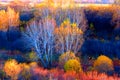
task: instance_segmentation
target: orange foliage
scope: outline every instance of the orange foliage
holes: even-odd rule
[[[74,52],[76,54],[78,50],[79,47],[79,50],[81,46],[82,44],[82,43],[84,40],[82,36],[84,31],[83,32],[81,27],[80,29],[77,24],[78,23],[71,23],[69,19],[67,19],[62,22],[64,23],[61,23],[60,27],[56,27],[55,30],[55,34],[57,41],[56,39],[56,44],[58,44],[58,46],[55,46],[58,48],[55,48],[59,51],[61,51],[64,47],[64,51],[61,52],[65,52],[69,50],[70,50]],[[59,46],[59,44],[61,45],[63,46]]]
[[[45,79],[50,80],[120,80],[119,76],[118,78],[117,75],[111,76],[106,75],[108,74],[103,73],[99,73],[95,71],[87,72],[88,73],[83,72],[77,73],[75,71],[71,71],[65,72],[62,70],[58,69],[54,69],[48,70],[38,67],[34,69],[33,74],[35,73],[36,76],[37,74],[37,79],[42,80],[47,80]]]
[[[78,28],[80,27],[77,26],[77,23],[70,23],[70,21],[71,20],[68,19],[64,20],[60,27],[56,28],[56,29],[55,33],[62,36],[67,36],[68,34],[72,35],[73,34],[77,35],[78,34],[83,34],[82,30]]]
[[[0,13],[0,30],[7,30],[8,28],[8,21],[7,12],[6,14],[5,10],[1,10]]]
[[[59,66],[62,67],[63,67],[66,62],[71,59],[75,59],[79,61],[79,58],[75,56],[75,54],[73,52],[69,51],[68,52],[61,54],[61,56],[59,58]]]
[[[91,5],[89,6],[85,9],[95,11],[100,11],[100,13],[109,12],[115,13],[114,12],[116,11],[117,7],[117,6],[110,5],[106,6],[99,6]]]
[[[49,71],[40,67],[38,67],[33,69],[34,74],[42,75],[43,76],[47,76],[48,72]]]
[[[17,61],[13,59],[14,60],[9,60],[5,62],[4,69],[5,73],[9,76],[10,76],[12,80],[16,79],[14,80],[16,80],[18,76],[22,69],[19,65]]]
[[[0,11],[0,30],[4,30],[5,31],[10,27],[15,27],[19,25],[19,13],[14,11],[14,10],[9,7],[8,6],[7,11],[3,10]]]
[[[58,79],[59,80],[59,79],[61,75],[59,74],[64,74],[64,70],[56,69],[52,69],[49,71],[50,77],[52,80],[54,79]]]
[[[94,63],[94,68],[99,72],[106,72],[114,70],[113,69],[113,62],[112,61],[109,57],[102,55],[101,56],[100,55]]]
[[[113,15],[113,17],[112,22],[116,24],[115,28],[116,26],[116,28],[120,26],[120,5],[113,5],[103,6],[99,6],[91,5],[86,8],[84,9],[94,11],[100,12],[97,14],[101,15],[105,13],[112,13]]]
[[[77,78],[77,73],[74,71],[67,71],[67,72],[63,74],[63,76],[64,80],[76,80]]]
[[[14,26],[15,27],[19,25],[19,13],[14,11],[14,9],[12,9],[9,7],[8,6],[7,13],[6,11],[8,18],[8,25],[13,27]]]
[[[44,0],[46,6],[48,6],[54,8],[60,7],[65,8],[69,8],[67,7],[71,8],[69,7],[75,7],[75,5],[73,4],[75,4],[74,0]]]
[[[80,79],[81,80],[119,80],[120,78],[116,76],[109,76],[104,73],[100,73],[100,75],[98,72],[94,71],[91,72],[78,74],[80,75],[78,76]]]

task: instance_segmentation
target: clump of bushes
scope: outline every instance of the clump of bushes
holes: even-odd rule
[[[16,80],[17,79],[19,74],[22,70],[22,69],[16,60],[13,59],[11,60],[6,61],[4,66],[4,70],[6,74],[6,75],[10,76],[12,80]]]
[[[32,62],[28,64],[26,63],[21,63],[20,65],[22,69],[22,70],[18,77],[19,77],[20,80],[30,80],[32,76],[31,71],[32,69],[37,67],[38,66],[36,62]]]
[[[37,61],[38,59],[38,58],[37,54],[33,51],[25,55],[25,58],[30,61]]]
[[[75,54],[71,51],[70,51],[63,53],[59,58],[59,66],[62,67],[63,67],[66,62],[71,59],[75,59],[79,61],[79,58],[75,56]]]
[[[70,71],[81,72],[82,70],[81,65],[79,61],[75,59],[71,59],[67,61],[64,66],[65,71]]]
[[[14,27],[19,26],[19,21],[20,23],[19,17],[19,13],[17,12],[15,12],[15,10],[9,7],[8,6],[7,11],[3,10],[0,10],[0,30],[6,31],[9,27]]]
[[[106,72],[106,73],[115,69],[113,67],[113,62],[112,61],[109,57],[102,55],[98,57],[96,61],[95,59],[94,65],[94,69],[98,71],[99,72]]]
[[[112,77],[114,76],[109,76],[104,73],[99,73],[95,71],[91,71],[86,73],[82,72],[77,73],[73,71],[64,72],[64,71],[59,69],[55,69],[47,70],[40,67],[37,67],[37,69],[36,67],[32,73],[33,74],[35,75],[31,78],[37,80],[104,80],[102,79],[107,80],[119,80],[120,78],[116,76]]]
[[[80,80],[94,80],[92,79],[97,80],[110,80],[108,79],[115,80],[119,80],[119,77],[116,76],[112,77],[114,76],[109,76],[104,73],[100,73],[96,72],[93,71],[89,72],[86,73],[82,72],[82,68],[81,67],[80,62],[75,59],[71,59],[67,61],[65,65],[64,65],[66,72],[63,70],[55,68],[57,69],[49,69],[51,70],[45,69],[43,68],[38,66],[36,62],[28,63],[30,64],[25,63],[21,63],[17,64],[19,63],[15,60],[14,59],[6,61],[4,68],[4,70],[6,74],[6,75],[10,76],[12,80],[49,80],[47,79],[54,80],[52,79],[57,80],[77,80],[75,79]]]
[[[32,62],[28,64],[26,63],[18,63],[15,59],[11,59],[7,61],[6,60],[4,67],[3,66],[4,71],[8,77],[9,76],[12,80],[17,80],[18,78],[22,79],[29,80],[31,76],[32,76],[30,71],[32,71],[30,70],[36,67],[37,67],[37,63],[36,62]]]

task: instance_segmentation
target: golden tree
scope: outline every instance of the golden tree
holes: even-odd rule
[[[56,40],[57,38],[56,43],[57,44],[58,44],[56,47],[57,51],[60,51],[58,52],[63,53],[69,51],[69,50],[75,53],[76,54],[80,48],[84,40],[83,37],[83,31],[78,27],[76,23],[70,23],[69,19],[66,20],[62,23],[60,27],[56,28],[55,32],[56,36]]]
[[[17,80],[18,76],[22,69],[21,67],[16,60],[13,59],[11,60],[6,61],[4,66],[4,70],[7,75],[11,77],[12,80]]]
[[[81,72],[82,70],[82,69],[81,65],[79,61],[75,59],[71,59],[67,61],[64,66],[65,71],[70,71]]]
[[[30,80],[31,75],[30,70],[31,68],[29,64],[23,63],[21,64],[20,65],[22,69],[22,70],[19,76],[20,77],[24,78],[26,80]]]
[[[94,67],[96,71],[97,70],[99,72],[106,72],[114,70],[113,69],[113,62],[112,61],[109,57],[102,55],[101,56],[100,55],[94,63]]]
[[[19,20],[19,13],[14,11],[14,10],[9,7],[8,6],[7,11],[3,10],[0,11],[0,30],[4,30],[4,31],[8,30],[9,27],[14,27],[18,26],[20,21]]]
[[[9,26],[13,26],[11,27],[15,26],[14,27],[19,25],[19,13],[14,11],[14,9],[11,9],[9,6],[7,10],[8,22]]]
[[[57,52],[62,53],[60,54],[67,52],[67,51],[71,51],[76,54],[81,47],[81,44],[82,46],[84,40],[83,36],[84,32],[85,31],[87,26],[86,24],[86,20],[84,16],[84,14],[81,8],[77,9],[79,8],[70,9],[69,7],[68,9],[64,9],[56,10],[55,14],[55,18],[56,22],[59,27],[55,28],[55,33],[56,45],[57,43],[56,48]]]
[[[7,30],[8,28],[8,17],[6,12],[4,11],[6,10],[1,10],[0,13],[0,30]]]
[[[62,54],[61,55],[59,58],[59,63],[60,67],[63,67],[66,62],[71,59],[75,59],[79,61],[79,58],[75,56],[75,54],[73,52],[69,51],[67,52],[66,52]]]

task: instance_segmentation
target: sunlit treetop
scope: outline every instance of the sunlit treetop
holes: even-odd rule
[[[71,35],[76,34],[74,35],[79,34],[83,34],[83,31],[82,30],[77,27],[79,26],[75,26],[78,24],[74,23],[72,25],[72,22],[71,24],[69,20],[65,20],[58,29],[57,27],[55,31],[55,32],[57,35],[68,36],[66,35]]]
[[[3,10],[0,10],[0,30],[6,31],[6,29],[7,31],[9,27],[17,27],[19,24],[19,13],[14,11],[14,9],[13,9],[9,7],[8,6],[7,11]]]

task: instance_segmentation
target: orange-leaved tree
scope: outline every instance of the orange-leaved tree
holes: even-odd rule
[[[15,10],[9,7],[8,6],[7,11],[3,10],[0,10],[0,30],[6,31],[6,29],[7,31],[9,27],[14,27],[18,26],[20,21],[19,18],[19,13],[17,12],[15,12]]]
[[[6,11],[8,18],[8,25],[12,27],[15,27],[19,25],[19,13],[17,12],[15,12],[15,10],[9,7],[7,9],[7,13]]]
[[[59,53],[63,53],[69,51],[69,50],[75,53],[76,54],[81,47],[82,44],[84,40],[83,37],[83,33],[85,32],[81,31],[83,30],[79,28],[76,23],[70,23],[70,20],[68,19],[66,20],[62,23],[60,27],[56,28],[55,32],[56,36],[56,40],[57,38],[56,43],[57,44],[56,49]]]
[[[16,60],[13,59],[11,60],[6,61],[4,66],[4,70],[7,75],[11,77],[12,80],[17,80],[19,74],[22,70],[21,66],[20,66]]]

